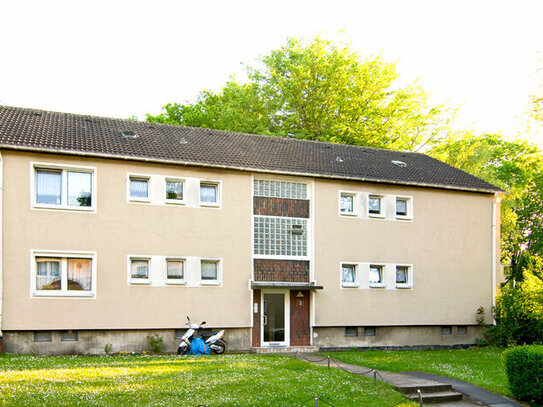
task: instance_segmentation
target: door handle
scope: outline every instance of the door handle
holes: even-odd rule
[[[268,325],[267,324],[267,315],[264,315],[263,313],[262,324],[264,326]]]

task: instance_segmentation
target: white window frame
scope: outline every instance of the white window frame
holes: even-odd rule
[[[149,256],[129,255],[127,263],[127,275],[129,284],[134,285],[147,285],[152,284],[152,264],[151,257]],[[132,278],[132,261],[148,261],[148,278]]]
[[[68,165],[55,163],[35,162],[31,162],[30,165],[31,209],[44,209],[68,211],[91,212],[96,213],[96,206],[97,192],[96,185],[97,167]],[[54,204],[38,203],[36,200],[36,178],[37,170],[46,170],[61,171],[61,204]],[[67,204],[68,196],[68,172],[74,172],[87,173],[91,175],[91,206],[87,207],[77,206],[71,206]]]
[[[394,215],[396,219],[401,220],[412,220],[413,218],[413,198],[410,196],[395,195],[394,200]],[[407,201],[406,202],[407,208],[407,214],[405,215],[398,215],[397,212],[397,201],[398,199]]]
[[[344,262],[340,263],[340,281],[341,287],[350,288],[355,288],[360,287],[360,268],[358,263],[354,262]],[[343,276],[343,267],[345,266],[352,266],[354,269],[354,282],[350,283],[351,282],[343,282],[342,278]]]
[[[367,216],[370,218],[377,218],[382,219],[386,218],[386,196],[381,194],[378,194],[371,193],[367,194]],[[378,213],[371,213],[370,210],[370,199],[372,198],[379,198],[380,200],[380,212]]]
[[[200,258],[200,266],[199,273],[200,285],[211,285],[218,286],[222,284],[222,263],[221,259],[217,258]],[[205,262],[209,262],[216,263],[217,267],[217,279],[213,280],[206,280],[202,279],[202,263]]]
[[[187,186],[185,178],[165,177],[164,182],[164,202],[167,204],[181,205],[185,205],[186,203]],[[182,184],[183,195],[183,199],[180,200],[176,199],[168,199],[167,196],[167,182],[177,182]]]
[[[221,181],[211,180],[200,180],[198,190],[198,202],[201,207],[220,207],[222,200],[222,194]],[[217,202],[202,202],[201,197],[201,189],[202,185],[213,186],[216,188],[217,198]]]
[[[369,263],[368,268],[368,275],[369,287],[372,288],[382,288],[386,287],[386,280],[387,268],[386,264],[376,263]],[[371,282],[371,268],[372,266],[376,266],[381,268],[381,282],[379,283]]]
[[[394,277],[395,287],[401,289],[412,288],[413,286],[413,266],[409,264],[395,264],[394,267]],[[396,282],[396,268],[398,267],[406,267],[407,269],[407,282],[405,283],[400,283]]]
[[[338,208],[340,217],[341,216],[358,216],[359,212],[358,208],[359,204],[358,193],[351,191],[345,191],[343,190],[339,192],[339,208]],[[353,198],[353,211],[351,212],[342,212],[341,209],[341,199],[343,195],[350,196]]]
[[[176,257],[166,257],[164,262],[166,271],[165,282],[168,285],[185,285],[186,283],[187,267],[187,263],[186,258]],[[183,266],[183,278],[181,279],[169,279],[167,273],[167,266],[168,262],[182,262]]]
[[[147,203],[151,202],[151,176],[142,174],[128,173],[127,176],[127,201],[132,202],[138,202]],[[148,187],[148,194],[147,198],[135,197],[131,196],[131,180],[133,179],[146,180]]]
[[[40,250],[31,250],[30,255],[30,298],[55,297],[96,298],[96,287],[97,283],[96,278],[97,256],[96,252],[62,251]],[[37,270],[36,259],[38,257],[60,258],[61,287],[65,287],[60,290],[37,290],[36,285]],[[67,290],[67,259],[71,258],[82,258],[91,260],[91,291]]]

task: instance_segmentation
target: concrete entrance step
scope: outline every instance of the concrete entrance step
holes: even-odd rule
[[[319,348],[315,346],[292,346],[288,347],[284,346],[278,346],[274,347],[254,347],[251,349],[252,353],[261,354],[266,354],[295,353],[313,353],[317,352]]]
[[[452,390],[448,391],[425,393],[421,392],[423,404],[436,404],[463,401],[463,394]],[[419,400],[419,396],[418,393],[412,393],[407,395],[407,397],[415,402]]]

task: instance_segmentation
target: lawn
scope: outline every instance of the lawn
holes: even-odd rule
[[[462,380],[501,394],[512,397],[509,387],[501,355],[504,349],[487,347],[483,348],[448,350],[402,351],[356,351],[327,353],[332,357],[341,361],[376,369],[396,372],[401,371],[420,371],[437,374]]]
[[[315,405],[313,397],[317,394],[323,401],[318,405],[349,406],[360,406],[365,405],[389,407],[401,401],[404,397],[381,382],[376,384],[366,378],[349,374],[338,369],[329,369],[285,356],[273,355],[230,355],[199,357],[179,357],[169,356],[39,357],[24,355],[0,355],[0,405],[19,406],[71,406],[75,405],[104,406],[270,406]],[[416,404],[405,402],[398,405],[412,406]]]

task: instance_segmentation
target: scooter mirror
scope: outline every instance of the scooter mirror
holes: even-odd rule
[[[202,321],[200,325],[206,324],[206,321],[203,321],[203,323]]]

